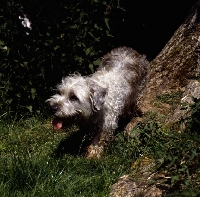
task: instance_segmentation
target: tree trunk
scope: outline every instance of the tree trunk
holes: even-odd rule
[[[184,90],[185,86],[187,85],[189,80],[193,78],[198,76],[200,72],[200,58],[199,60],[200,52],[200,0],[195,4],[192,8],[187,18],[184,22],[178,29],[160,53],[151,63],[151,67],[150,80],[147,89],[147,93],[153,94],[154,96],[160,94],[177,90]]]
[[[141,107],[143,111],[156,110],[154,105],[152,104],[157,96],[162,94],[175,92],[180,91],[184,92],[186,89],[186,87],[192,79],[196,78],[200,73],[200,0],[197,0],[190,11],[187,18],[183,23],[177,30],[169,41],[163,49],[151,63],[151,71],[149,76],[149,80]]]
[[[155,110],[163,114],[163,110],[168,112],[164,114],[168,116],[167,123],[172,123],[187,114],[188,110],[182,110],[178,107],[172,108],[168,106],[169,110],[166,110],[167,107],[160,103],[155,105],[157,96],[168,93],[179,91],[183,92],[181,101],[189,103],[193,102],[191,97],[195,97],[200,100],[200,83],[194,80],[200,73],[200,0],[197,0],[195,4],[190,11],[188,16],[181,26],[177,30],[163,49],[151,63],[151,71],[149,75],[149,80],[141,107],[143,111]],[[123,197],[128,196],[163,196],[164,190],[162,187],[156,187],[156,185],[149,185],[147,178],[145,182],[145,176],[143,176],[142,182],[127,175],[120,178],[117,183],[112,186],[110,196],[114,197],[119,196]],[[142,120],[142,118],[138,119],[133,119],[125,129],[128,133],[138,121]],[[139,169],[138,172],[135,176],[139,177],[141,172]],[[169,116],[170,113],[174,113],[172,117]],[[153,175],[152,180],[156,179]],[[156,174],[156,172],[151,172],[152,174]],[[161,176],[160,180],[162,180]]]

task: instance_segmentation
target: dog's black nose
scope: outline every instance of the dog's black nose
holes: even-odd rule
[[[50,108],[52,113],[55,114],[57,112],[58,108],[57,106],[51,106]]]

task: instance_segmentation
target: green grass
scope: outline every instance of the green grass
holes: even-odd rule
[[[170,93],[166,93],[159,95],[157,95],[153,102],[153,105],[158,108],[161,108],[161,112],[162,114],[166,114],[166,115],[176,109],[177,106],[179,105],[181,97],[183,92],[179,91],[175,92],[173,92],[169,94]],[[166,107],[167,105],[169,107]],[[165,107],[163,107],[164,105]]]
[[[6,125],[1,124],[0,127],[1,132],[0,151],[1,155],[0,158],[0,196],[80,196],[105,196],[108,194],[109,188],[119,177],[129,172],[129,167],[131,163],[131,159],[127,160],[126,155],[112,156],[109,154],[100,160],[89,160],[80,155],[66,155],[61,158],[57,158],[54,153],[61,141],[65,136],[54,131],[46,124],[34,119],[30,119],[20,124]]]
[[[65,154],[61,157],[56,157],[56,151],[63,140],[70,138],[73,132],[68,134],[58,133],[52,130],[47,120],[38,120],[33,118],[9,124],[2,121],[0,123],[0,196],[4,197],[11,196],[15,197],[26,196],[44,196],[89,197],[103,197],[108,196],[111,185],[115,183],[120,176],[130,173],[132,164],[142,155],[146,155],[154,158],[157,163],[157,170],[164,173],[171,178],[166,180],[166,184],[170,184],[169,194],[176,194],[173,192],[179,192],[176,196],[197,196],[200,189],[200,162],[199,158],[200,148],[200,138],[197,132],[180,134],[176,132],[164,129],[158,120],[164,117],[159,117],[154,113],[148,113],[145,121],[138,124],[131,134],[136,137],[126,136],[122,133],[117,135],[114,141],[110,144],[102,158],[99,160],[90,160],[85,158],[75,150],[75,154]]]
[[[163,94],[159,95],[157,95],[156,99],[162,101],[164,103],[170,104],[171,105],[175,105],[179,104],[181,97],[183,92],[179,91],[175,92],[174,92],[170,94],[168,93]]]

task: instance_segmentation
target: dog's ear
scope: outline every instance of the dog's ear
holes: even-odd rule
[[[105,100],[107,93],[107,89],[100,86],[96,83],[95,82],[91,82],[89,83],[90,91],[90,98],[92,103],[92,107],[94,111],[99,110],[101,109],[105,101]]]

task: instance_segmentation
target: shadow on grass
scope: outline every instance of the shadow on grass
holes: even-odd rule
[[[89,134],[84,131],[80,130],[74,132],[69,136],[68,136],[60,142],[56,150],[55,151],[55,157],[58,158],[62,158],[65,154],[69,154],[74,156],[83,155],[84,155],[86,148],[90,143],[91,141],[91,137],[89,137]]]
[[[82,129],[75,131],[69,135],[64,139],[60,142],[56,150],[55,151],[55,157],[58,158],[62,158],[65,154],[69,154],[75,156],[84,155],[86,151],[86,149],[91,143],[91,142],[95,135],[95,132],[91,132],[91,129],[87,128],[82,130]],[[124,130],[125,126],[130,122],[133,117],[131,115],[127,117],[122,117],[119,122],[119,126],[117,130],[115,131],[115,135]],[[142,117],[142,112],[138,109],[135,111],[134,112],[137,116]]]

